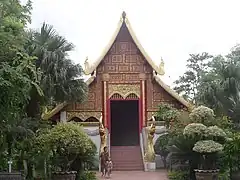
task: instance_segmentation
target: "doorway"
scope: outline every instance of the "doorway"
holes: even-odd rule
[[[110,103],[110,110],[111,130],[111,146],[135,146],[139,145],[139,100],[111,100]]]

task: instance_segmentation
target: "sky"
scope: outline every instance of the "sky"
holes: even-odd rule
[[[207,52],[214,55],[221,54],[226,55],[231,48],[240,42],[240,25],[239,21],[240,13],[239,9],[240,5],[240,0],[33,0],[32,24],[28,27],[36,29],[39,29],[44,21],[49,24],[53,25],[59,34],[64,36],[75,45],[75,50],[70,55],[74,62],[83,64],[87,55],[90,62],[94,62],[98,58],[110,39],[115,30],[123,11],[125,11],[134,31],[144,48],[157,65],[159,64],[162,56],[165,63],[165,75],[163,79],[167,84],[172,85],[172,82],[184,73],[186,64],[189,54],[196,53]]]

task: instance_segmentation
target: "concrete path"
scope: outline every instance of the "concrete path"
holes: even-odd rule
[[[159,170],[161,171],[151,172],[133,171],[114,171],[112,174],[110,179],[113,180],[168,180],[167,176],[167,172],[164,170]],[[103,180],[108,179],[110,178],[105,178],[101,177],[100,173],[97,174],[99,180]]]

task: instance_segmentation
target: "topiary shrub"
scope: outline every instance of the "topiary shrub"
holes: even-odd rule
[[[199,107],[194,108],[192,111],[189,116],[190,120],[194,123],[201,123],[207,126],[211,126],[216,124],[215,119],[215,115],[213,110],[207,107],[203,106],[199,106]]]

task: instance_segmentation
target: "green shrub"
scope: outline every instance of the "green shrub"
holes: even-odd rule
[[[37,137],[35,143],[35,148],[36,156],[41,157],[48,158],[48,162],[51,166],[53,171],[80,171],[83,167],[83,163],[91,164],[93,161],[96,154],[96,147],[95,145],[88,136],[83,130],[81,126],[75,123],[70,122],[68,123],[59,123],[47,133],[44,133]]]
[[[189,180],[190,179],[189,176],[189,171],[177,171],[173,170],[168,172],[168,176],[169,180]]]
[[[166,159],[169,153],[168,146],[169,139],[169,135],[167,134],[162,134],[164,135],[159,136],[154,145],[154,149],[156,154],[160,155],[162,157],[164,165],[164,168],[166,168]]]
[[[157,119],[157,121],[164,121],[167,128],[169,128],[171,124],[171,122],[175,120],[180,114],[179,110],[178,110],[171,105],[166,103],[162,103],[158,106],[158,110],[156,115]]]
[[[222,173],[219,173],[219,175],[218,179],[221,180],[230,180],[230,172],[228,171],[226,171]]]
[[[96,173],[94,172],[89,171],[85,171],[81,174],[80,175],[80,176],[78,180],[97,180]]]

